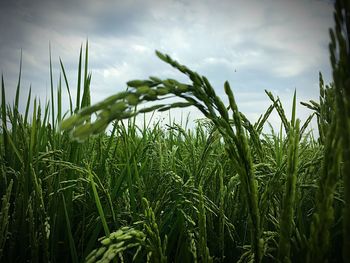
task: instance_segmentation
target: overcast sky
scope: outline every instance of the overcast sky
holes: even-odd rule
[[[270,102],[263,90],[267,89],[280,96],[289,113],[294,88],[296,88],[299,102],[318,98],[318,71],[322,72],[328,82],[331,75],[328,50],[329,37],[328,30],[333,25],[331,1],[321,0],[278,0],[214,1],[204,0],[104,1],[87,0],[81,1],[35,1],[1,0],[0,5],[0,70],[4,75],[7,101],[13,100],[19,70],[20,50],[23,50],[22,101],[22,111],[30,84],[33,93],[44,102],[50,93],[49,66],[49,42],[51,44],[55,86],[59,77],[59,56],[63,60],[68,76],[74,99],[79,51],[81,44],[89,39],[89,67],[92,74],[91,94],[93,103],[126,88],[125,81],[151,76],[181,78],[180,74],[157,58],[154,54],[155,49],[165,52],[190,68],[208,77],[220,96],[224,97],[223,84],[225,80],[229,81],[237,99],[239,108],[244,113],[253,121],[269,106]],[[298,114],[303,120],[310,112],[299,105]],[[192,117],[200,116],[199,112],[192,111]],[[278,119],[275,115],[271,120],[275,125]],[[67,110],[68,102],[65,98],[65,106]]]

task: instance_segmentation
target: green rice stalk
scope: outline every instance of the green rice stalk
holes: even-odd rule
[[[70,221],[68,212],[67,210],[66,201],[63,193],[61,191],[61,194],[63,205],[65,216],[66,223],[66,227],[68,235],[69,245],[70,249],[71,257],[72,262],[76,263],[79,262],[78,259],[76,248],[72,232],[72,229]]]
[[[101,202],[97,191],[93,177],[93,173],[89,170],[88,169],[89,180],[93,191],[95,203],[97,207],[100,218],[101,221],[104,229],[105,235],[108,237],[110,235],[110,231],[106,220]]]
[[[78,112],[80,108],[81,86],[81,79],[82,61],[82,44],[80,48],[79,61],[78,70],[77,93],[76,103],[76,107],[74,112],[76,113]]]
[[[22,51],[21,49],[20,62],[20,66],[18,80],[16,91],[15,99],[15,103],[13,108],[13,112],[12,129],[12,137],[14,138],[14,142],[16,142],[17,138],[16,139],[17,132],[18,116],[19,112],[18,111],[19,100],[20,90],[21,77],[22,69]]]
[[[342,170],[344,186],[344,198],[343,223],[343,258],[344,262],[350,262],[350,178],[350,104],[350,48],[350,4],[348,0],[337,0],[334,5],[335,9],[334,14],[335,28],[330,30],[331,42],[329,46],[330,52],[330,58],[333,71],[333,77],[335,88],[335,96],[337,108],[337,117],[338,123],[336,136],[339,136],[341,145],[343,166],[342,165]]]
[[[289,128],[290,130],[290,125],[288,121],[281,103],[279,98],[275,99],[271,92],[265,90],[265,92],[273,103],[274,107],[278,113],[281,120],[283,124],[285,130],[288,135]]]
[[[33,114],[32,119],[32,123],[30,135],[29,154],[29,163],[32,163],[34,155],[34,152],[37,140],[37,130],[38,132],[37,125],[37,101],[35,97],[34,101]]]
[[[29,200],[28,203],[28,207],[25,215],[26,215],[28,227],[28,232],[29,240],[27,241],[30,246],[30,251],[28,252],[29,256],[33,262],[39,262],[39,244],[36,234],[36,221],[34,215],[34,211],[33,206],[35,206],[34,202],[31,195]]]
[[[278,256],[280,262],[291,262],[290,258],[290,254],[291,246],[290,242],[293,229],[292,227],[294,223],[294,214],[296,183],[297,179],[298,161],[298,157],[299,133],[299,128],[300,122],[298,119],[295,123],[295,96],[294,94],[293,111],[289,136],[288,149],[288,155],[287,170],[285,188],[283,200],[283,208],[280,221],[280,236],[278,250]]]
[[[11,196],[13,184],[13,180],[11,180],[8,185],[6,191],[2,197],[2,203],[0,213],[0,260],[1,260],[4,253],[3,249],[4,251],[5,244],[8,238],[9,233],[8,228],[9,230],[9,221],[10,217],[9,213]]]
[[[331,238],[331,228],[334,221],[334,212],[333,203],[336,184],[339,179],[341,151],[340,150],[339,137],[334,135],[336,132],[336,121],[333,121],[331,127],[329,127],[327,136],[326,137],[326,143],[324,153],[324,159],[322,165],[321,176],[318,183],[319,184],[316,198],[316,210],[313,216],[310,232],[309,247],[307,258],[307,262],[325,262],[327,261]]]
[[[145,219],[144,228],[147,236],[146,241],[149,247],[148,250],[153,253],[152,254],[151,256],[152,262],[159,263],[165,263],[167,262],[166,251],[166,236],[165,238],[165,242],[163,243],[160,236],[159,229],[158,225],[155,218],[155,215],[146,198],[143,198],[142,201],[145,208]]]
[[[231,126],[228,113],[219,96],[208,96],[208,94],[214,95],[214,91],[207,80],[203,77],[174,61],[168,55],[164,55],[157,51],[157,55],[166,62],[187,75],[193,81],[193,85],[184,84],[172,79],[168,79],[164,80],[160,83],[158,79],[152,82],[152,79],[143,81],[139,80],[135,81],[131,81],[127,83],[132,89],[126,93],[126,99],[127,107],[121,112],[111,110],[114,105],[120,101],[110,102],[109,104],[102,102],[103,108],[95,106],[90,107],[67,119],[60,125],[66,130],[72,129],[72,135],[80,140],[84,139],[98,131],[94,128],[97,124],[102,129],[107,126],[110,121],[133,117],[138,112],[133,112],[134,106],[145,101],[150,101],[161,99],[154,91],[161,87],[165,87],[169,93],[186,100],[187,104],[179,103],[175,103],[168,105],[157,105],[158,111],[166,110],[175,107],[179,107],[192,105],[196,107],[207,117],[214,122],[226,142],[230,158],[237,168],[240,175],[246,196],[251,221],[252,249],[259,262],[262,258],[262,243],[260,227],[260,214],[259,216],[257,189],[252,163],[252,159],[245,132],[242,126],[242,121],[236,105],[234,101],[232,92],[227,82],[225,84],[225,90],[229,98],[233,113],[234,123],[237,129],[237,135]],[[85,118],[90,118],[91,113],[100,111],[96,121],[92,125],[89,121],[85,122]],[[143,89],[147,85],[152,89]]]
[[[3,132],[2,133],[2,139],[4,147],[5,159],[5,161],[9,162],[10,161],[9,152],[9,148],[7,134],[6,129],[7,131],[7,120],[6,101],[5,88],[3,76],[2,74],[1,85],[1,110],[2,128]]]
[[[302,137],[302,136],[312,120],[315,115],[315,113],[312,113],[305,121],[301,128],[300,129],[300,137]]]
[[[145,234],[141,231],[125,226],[127,227],[123,227],[112,233],[107,237],[102,238],[99,240],[102,246],[94,250],[86,257],[85,262],[88,263],[99,262],[99,263],[103,262],[107,263],[110,262],[114,262],[117,258],[121,254],[125,251],[135,248],[140,248],[140,246],[144,244]],[[138,255],[138,249],[134,256],[135,259]]]
[[[258,120],[254,125],[254,127],[259,134],[261,133],[264,125],[268,119],[274,108],[274,104],[272,105],[270,105],[264,114],[265,115],[261,115]]]
[[[321,73],[319,73],[319,86],[320,94],[319,98],[320,102],[318,103],[314,101],[310,100],[309,103],[301,102],[302,105],[312,110],[317,117],[317,122],[319,134],[319,141],[323,144],[325,144],[326,139],[328,131],[331,125],[332,120],[335,118],[334,113],[336,107],[334,103],[335,102],[335,98],[334,85],[332,84],[324,86],[323,78]]]
[[[209,249],[207,246],[207,233],[206,212],[204,202],[204,198],[203,194],[202,185],[200,185],[199,188],[199,209],[198,214],[199,224],[198,222],[199,230],[199,258],[200,262],[206,263],[213,262],[213,260],[211,256],[210,257]]]
[[[2,130],[5,131],[6,134],[4,135],[7,137],[9,145],[11,146],[11,148],[21,165],[25,164],[24,163],[23,159],[20,153],[12,139],[10,135],[9,136],[9,132],[6,128]]]
[[[259,158],[262,161],[262,163],[265,158],[262,147],[260,137],[259,138],[260,133],[256,129],[250,122],[244,114],[240,112],[240,115],[243,127],[248,131],[250,139],[249,141],[251,145],[251,147],[249,147],[255,151],[253,152],[256,152]]]
[[[24,121],[23,122],[25,126],[27,123],[28,116],[29,112],[29,109],[31,101],[31,86],[29,89],[27,101],[26,106],[24,118]]]
[[[54,93],[53,79],[52,66],[52,61],[51,50],[51,46],[50,44],[49,50],[50,62],[49,60],[50,70],[50,78],[51,96],[51,113],[52,121],[51,125],[54,132],[55,130],[55,110]],[[55,146],[54,147],[55,149]]]
[[[62,89],[61,84],[62,84],[61,80],[61,76],[60,74],[59,81],[57,91],[57,122],[60,123],[62,119]]]
[[[90,106],[90,89],[91,75],[92,74],[88,73],[88,41],[86,41],[85,50],[85,55],[84,72],[83,87],[84,87],[82,99],[80,108],[84,108],[85,107]]]
[[[72,98],[71,95],[69,85],[66,74],[63,64],[62,60],[60,58],[60,62],[61,70],[62,71],[66,86],[69,97],[70,114],[71,114],[72,116],[73,112]]]
[[[253,163],[250,150],[245,132],[242,126],[241,116],[239,112],[231,89],[228,82],[225,82],[225,91],[229,99],[230,106],[233,112],[233,117],[236,129],[239,144],[235,144],[238,149],[239,159],[238,159],[242,166],[238,172],[240,179],[245,191],[247,203],[248,203],[249,214],[251,222],[251,229],[252,247],[254,255],[256,262],[261,262],[263,255],[263,240],[261,234],[260,216],[260,212],[258,206],[258,201],[257,182],[255,178],[254,173]]]
[[[198,262],[197,255],[198,251],[197,253],[196,241],[194,233],[189,233],[190,243],[190,247],[189,249],[192,256],[192,261],[193,263],[197,263]]]
[[[222,168],[219,171],[219,183],[220,185],[219,198],[219,245],[220,255],[222,260],[224,260],[225,254],[225,209],[224,205],[225,205],[226,188],[224,185],[223,177],[224,177],[223,171],[221,170]]]

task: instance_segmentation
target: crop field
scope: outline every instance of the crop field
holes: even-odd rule
[[[292,98],[292,116],[286,116],[281,100],[270,92],[265,93],[272,103],[255,123],[251,123],[239,109],[236,103],[233,90],[227,81],[223,87],[227,98],[220,98],[208,79],[162,53],[155,51],[160,59],[188,77],[188,83],[154,77],[144,80],[130,80],[126,90],[93,105],[90,101],[90,85],[91,75],[88,70],[88,44],[80,49],[76,94],[72,94],[63,63],[60,64],[62,77],[57,86],[53,85],[52,67],[50,59],[51,85],[51,97],[48,103],[37,100],[30,90],[26,102],[18,101],[21,93],[21,68],[14,101],[6,101],[6,88],[3,78],[1,85],[0,180],[0,262],[350,262],[350,50],[350,6],[349,1],[336,1],[334,14],[336,23],[330,34],[330,59],[333,71],[333,83],[324,83],[321,72],[319,76],[319,101],[302,102],[310,111],[310,117],[302,123],[296,115],[296,92]],[[203,113],[203,119],[198,120],[192,130],[175,123],[136,125],[135,118],[143,114],[193,106]],[[282,121],[279,131],[268,127],[269,117],[274,110]],[[66,113],[62,108],[62,92],[69,93],[69,108]],[[312,119],[317,119],[318,134],[314,134],[308,127]],[[25,112],[18,112],[19,104],[26,104]]]

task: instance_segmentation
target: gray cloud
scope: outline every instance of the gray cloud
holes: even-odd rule
[[[172,0],[158,1],[93,1],[51,1],[2,1],[0,11],[0,70],[4,73],[8,100],[13,98],[19,67],[20,50],[23,49],[23,99],[31,83],[34,93],[44,100],[48,93],[49,73],[49,57],[48,47],[51,42],[56,85],[58,78],[58,56],[63,59],[74,94],[76,82],[78,55],[80,46],[88,37],[90,49],[90,68],[92,72],[92,92],[94,102],[125,88],[125,82],[130,79],[153,76],[184,78],[155,57],[154,50],[158,49],[168,53],[181,62],[207,76],[222,96],[222,83],[228,79],[232,84],[242,111],[247,112],[253,118],[263,111],[269,102],[263,90],[268,88],[286,100],[286,107],[290,106],[290,100],[295,87],[301,100],[318,98],[318,70],[325,74],[326,80],[330,80],[330,71],[328,59],[328,28],[332,26],[332,4],[328,1],[301,0],[297,1],[254,0],[248,1],[176,1]],[[306,116],[308,111],[300,109],[301,115]]]

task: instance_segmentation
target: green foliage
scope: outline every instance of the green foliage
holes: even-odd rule
[[[213,88],[206,77],[200,75],[175,61],[168,56],[156,51],[158,57],[185,74],[191,79],[192,85],[181,83],[173,79],[168,79],[162,80],[152,77],[147,80],[136,80],[128,82],[128,86],[132,88],[130,91],[119,93],[108,98],[102,102],[82,110],[66,120],[62,123],[61,128],[67,130],[71,130],[71,134],[79,140],[83,140],[92,134],[97,134],[104,130],[111,121],[124,119],[138,114],[156,110],[161,111],[179,107],[195,106],[210,120],[212,121],[224,139],[229,157],[236,168],[241,179],[241,183],[244,189],[246,202],[248,206],[251,225],[252,246],[253,252],[257,258],[257,261],[261,261],[262,255],[262,243],[260,225],[260,213],[258,207],[258,195],[256,185],[250,148],[248,144],[246,132],[242,124],[241,114],[238,110],[233,94],[228,82],[225,83],[225,92],[228,96],[230,112],[225,106],[221,99],[217,96]],[[158,104],[141,110],[135,111],[134,106],[143,102],[147,102],[157,100],[161,100],[168,95],[172,95],[186,100],[188,102],[177,102],[170,104]],[[96,121],[91,124],[90,117],[91,113],[98,113]],[[255,129],[250,124],[251,132],[255,135]],[[230,116],[231,114],[235,130],[231,124]]]
[[[350,250],[348,249],[350,246],[350,140],[349,136],[350,132],[350,53],[350,2],[347,0],[337,0],[335,4],[334,18],[335,22],[335,28],[330,30],[331,43],[329,45],[331,65],[332,65],[333,73],[334,86],[336,110],[336,126],[335,140],[340,140],[341,146],[334,146],[335,151],[340,151],[342,159],[342,171],[344,186],[344,201],[345,201],[343,213],[343,257],[345,262],[350,262]],[[336,170],[336,163],[334,166]]]
[[[287,119],[281,100],[270,92],[265,91],[272,103],[254,124],[239,109],[228,81],[224,85],[226,100],[221,99],[206,77],[202,76],[157,50],[157,56],[188,77],[190,83],[182,83],[176,80],[151,77],[146,80],[132,80],[127,83],[129,88],[94,105],[90,105],[90,86],[92,74],[88,72],[88,43],[80,48],[76,94],[72,92],[61,58],[58,86],[54,87],[52,62],[50,57],[51,101],[44,105],[31,95],[30,87],[24,116],[18,110],[21,89],[21,62],[15,100],[11,107],[6,100],[4,79],[1,84],[0,186],[1,205],[0,218],[0,262],[7,262],[169,262],[340,262],[349,260],[349,150],[349,44],[347,31],[349,6],[346,1],[336,1],[336,29],[332,31],[330,48],[334,79],[334,84],[325,85],[320,73],[320,102],[301,103],[314,111],[301,126],[296,113],[296,92],[293,98],[292,117]],[[169,122],[165,128],[159,123],[135,126],[135,115],[191,106],[197,107],[205,116],[191,129]],[[279,132],[264,133],[270,115],[275,109],[282,123]],[[319,136],[316,141],[312,132],[306,132],[309,123],[316,114]],[[62,110],[62,97],[66,90],[69,98],[69,117],[62,121],[66,114]],[[110,133],[103,133],[110,123],[113,127]],[[148,103],[145,108],[139,106]]]

